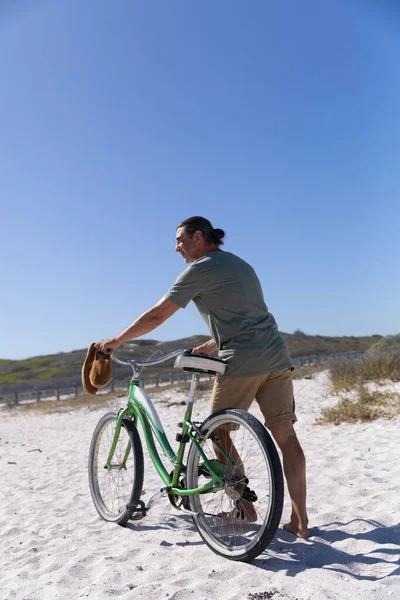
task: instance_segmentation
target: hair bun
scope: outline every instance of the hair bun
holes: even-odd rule
[[[202,234],[207,245],[208,244],[215,244],[219,246],[223,244],[222,238],[224,238],[225,232],[219,228],[213,229],[211,222],[203,217],[198,216],[194,216],[187,219],[183,221],[179,224],[177,228],[182,228],[191,238],[196,231],[200,231]]]
[[[222,229],[218,228],[213,228],[212,231],[212,238],[215,244],[219,245],[223,245],[224,242],[222,241],[225,235],[225,233]]]

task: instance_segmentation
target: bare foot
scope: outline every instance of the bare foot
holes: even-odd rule
[[[297,521],[292,521],[288,523],[283,525],[282,529],[286,531],[288,531],[297,537],[301,538],[305,538],[309,537],[310,533],[308,527],[301,527]]]

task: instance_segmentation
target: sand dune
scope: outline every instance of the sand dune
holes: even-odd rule
[[[313,380],[296,380],[297,431],[308,460],[309,510],[312,535],[308,540],[296,540],[290,533],[280,530],[267,550],[251,564],[231,562],[215,555],[205,545],[194,528],[190,516],[176,512],[166,499],[161,500],[147,517],[124,528],[102,521],[93,507],[87,481],[87,460],[91,436],[98,419],[106,410],[104,399],[95,411],[82,408],[54,414],[32,411],[2,409],[0,413],[1,517],[0,528],[1,574],[0,598],[23,600],[138,598],[206,600],[213,597],[222,600],[262,600],[266,598],[295,600],[326,599],[375,600],[400,597],[400,466],[399,419],[362,424],[319,427],[313,424],[322,407],[331,405],[338,400],[329,394],[327,375],[321,372]],[[168,433],[173,440],[185,408],[178,403],[184,395],[162,390],[157,397],[159,412]],[[162,485],[146,459],[145,501]],[[204,394],[195,405],[196,418],[201,419],[208,415],[207,399]],[[289,517],[289,503],[286,497],[283,520]],[[116,400],[107,403],[113,408],[121,404]]]

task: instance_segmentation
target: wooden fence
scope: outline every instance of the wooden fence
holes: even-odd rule
[[[41,400],[48,400],[52,399],[56,400],[65,399],[71,397],[77,397],[83,394],[83,389],[80,382],[73,382],[72,386],[60,388],[54,388],[49,386],[44,389],[39,386],[33,389],[0,394],[0,404],[16,404]],[[140,382],[143,387],[158,387],[166,385],[174,385],[180,383],[187,383],[191,378],[191,374],[178,372],[174,373],[172,373],[149,377],[140,378]],[[316,364],[320,364],[336,358],[361,358],[364,353],[354,352],[348,353],[340,353],[324,355],[313,355],[294,358],[293,363],[297,366],[308,366]],[[115,391],[126,391],[129,389],[130,377],[123,380],[116,380],[112,378],[107,386],[101,389],[99,393],[109,393]],[[213,375],[205,376],[205,378],[213,379]]]
[[[84,394],[83,388],[81,384],[74,383],[73,385],[67,387],[59,388],[46,387],[44,390],[39,387],[34,389],[21,391],[16,391],[0,395],[0,404],[17,404],[42,400],[58,400],[73,397],[77,397]],[[168,385],[172,385],[189,382],[192,376],[186,373],[182,374],[170,373],[158,376],[141,378],[140,383],[142,387],[158,387]],[[112,378],[107,386],[98,391],[102,394],[109,393],[116,391],[128,391],[131,377],[123,380],[116,380]],[[206,375],[201,378],[213,379],[213,375]]]

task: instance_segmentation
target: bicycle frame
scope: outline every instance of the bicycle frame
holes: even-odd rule
[[[191,420],[193,401],[199,377],[199,373],[193,373],[188,401],[181,432],[182,437],[176,454],[172,449],[157,412],[150,398],[139,384],[138,379],[132,378],[130,385],[127,407],[120,412],[117,419],[116,428],[112,444],[105,468],[111,470],[111,462],[119,436],[122,423],[124,418],[129,417],[133,419],[136,425],[140,423],[145,439],[149,454],[155,468],[165,485],[169,494],[181,496],[186,496],[217,491],[223,487],[224,483],[217,473],[219,463],[223,470],[223,465],[214,460],[212,465],[205,455],[195,435],[196,430]],[[192,489],[183,489],[178,487],[180,474],[184,469],[183,459],[186,445],[185,436],[189,438],[195,445],[211,477],[211,481],[202,486]],[[173,466],[172,476],[168,473],[161,460],[154,441],[153,433],[166,456]],[[125,454],[124,462],[127,460],[130,450],[130,441]]]

